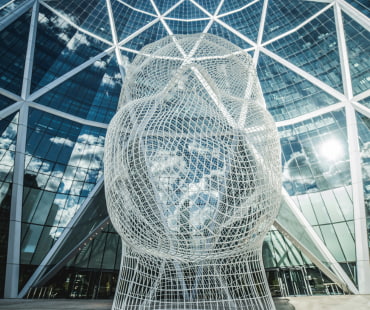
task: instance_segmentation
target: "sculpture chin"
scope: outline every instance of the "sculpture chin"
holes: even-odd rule
[[[113,309],[210,309],[274,309],[264,275],[260,253],[264,236],[270,227],[279,207],[280,177],[280,151],[274,121],[261,105],[263,99],[259,91],[258,82],[250,57],[235,46],[223,39],[211,35],[200,34],[165,38],[144,48],[141,55],[137,56],[128,72],[121,97],[120,107],[108,128],[105,153],[105,185],[108,209],[112,222],[124,242],[120,278]]]

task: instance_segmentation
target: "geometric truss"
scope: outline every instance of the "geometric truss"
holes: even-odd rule
[[[361,12],[343,0],[329,1],[320,1],[322,7],[305,19],[266,41],[264,37],[266,23],[270,22],[268,8],[271,1],[253,1],[235,8],[227,7],[227,1],[220,1],[217,5],[209,6],[202,1],[188,0],[179,1],[165,8],[154,0],[145,5],[139,5],[135,8],[123,1],[106,0],[105,6],[110,35],[104,35],[94,30],[91,25],[84,24],[70,15],[63,13],[58,6],[52,2],[29,0],[14,8],[6,4],[4,10],[9,10],[0,21],[0,32],[31,8],[32,12],[21,91],[19,94],[0,86],[0,95],[10,99],[15,102],[1,111],[0,120],[20,110],[16,150],[11,209],[10,230],[14,232],[9,237],[8,262],[6,297],[15,297],[18,293],[17,288],[19,268],[20,236],[20,221],[22,210],[22,197],[27,121],[30,108],[40,110],[65,119],[99,128],[107,128],[107,123],[90,120],[40,104],[39,99],[66,81],[70,80],[79,73],[107,55],[115,55],[123,82],[125,68],[128,62],[126,56],[138,53],[137,41],[157,26],[157,35],[161,35],[159,28],[163,30],[163,36],[177,34],[179,30],[193,32],[186,26],[193,23],[199,25],[196,32],[213,33],[230,38],[237,42],[253,55],[254,65],[258,67],[260,57],[267,56],[306,80],[319,89],[335,98],[336,103],[326,107],[321,107],[305,114],[277,122],[278,127],[294,124],[333,111],[345,109],[349,147],[350,168],[353,192],[358,280],[358,289],[360,293],[369,293],[370,268],[368,262],[366,222],[360,152],[358,142],[358,130],[355,112],[370,117],[370,109],[361,102],[370,96],[369,89],[354,94],[349,63],[349,59],[344,28],[343,15],[355,20],[366,30],[370,30],[370,20]],[[32,71],[39,11],[39,7],[48,10],[82,34],[93,38],[108,45],[106,49],[65,73],[38,90],[31,91]],[[285,58],[270,49],[272,43],[300,30],[311,21],[328,11],[334,12],[343,90],[339,90],[317,78],[313,73]],[[254,36],[244,32],[235,25],[229,25],[228,15],[246,12],[257,2],[261,3],[261,17]],[[135,14],[148,17],[149,21],[141,26],[124,33],[118,21],[118,8],[123,8]],[[182,16],[175,11],[190,5],[193,11],[198,13]],[[351,283],[339,276],[343,271],[338,265],[334,273],[343,280],[352,292],[356,292]],[[312,228],[309,232],[314,239],[320,239]],[[182,23],[183,28],[177,28],[175,22]],[[306,3],[314,3],[317,1],[306,1]],[[324,250],[329,252],[326,247],[322,244]]]

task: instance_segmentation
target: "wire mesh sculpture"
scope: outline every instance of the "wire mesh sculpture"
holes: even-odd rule
[[[120,274],[112,309],[275,309],[270,295],[262,265],[261,252],[263,239],[277,213],[280,202],[280,149],[274,122],[263,106],[263,99],[251,56],[226,40],[209,34],[170,36],[144,47],[129,66],[120,101],[119,109],[109,125],[105,147],[105,186],[108,210],[112,221],[123,242],[123,250]]]

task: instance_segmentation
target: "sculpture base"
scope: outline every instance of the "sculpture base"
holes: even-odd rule
[[[123,252],[119,279],[112,310],[181,310],[189,309],[196,310],[234,310],[238,309],[269,310],[274,310],[275,308],[267,283],[263,267],[260,250],[246,252],[241,255],[219,259],[207,259],[196,262],[182,262],[178,260],[160,258],[153,256],[138,253],[131,249],[123,247]]]

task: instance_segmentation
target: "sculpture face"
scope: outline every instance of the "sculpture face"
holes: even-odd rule
[[[164,259],[178,260],[184,262],[197,262],[207,259],[219,259],[238,255],[261,247],[264,235],[271,225],[279,205],[280,179],[280,150],[275,128],[272,119],[262,106],[263,101],[254,68],[248,55],[230,43],[213,35],[197,35],[169,37],[147,46],[135,59],[128,71],[119,108],[108,129],[105,156],[105,184],[108,208],[113,224],[127,246],[138,252]]]

